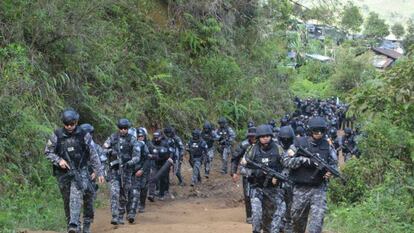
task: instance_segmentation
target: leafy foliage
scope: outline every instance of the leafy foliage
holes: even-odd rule
[[[374,12],[370,12],[370,13],[365,22],[364,29],[364,34],[369,37],[376,38],[381,38],[386,36],[389,35],[389,27],[385,22],[385,20],[380,18],[378,14]]]
[[[391,27],[391,31],[398,39],[402,37],[403,35],[404,37],[405,31],[404,26],[400,23],[396,23]]]
[[[352,2],[348,2],[344,7],[341,20],[341,25],[346,31],[353,32],[359,32],[363,23],[364,20],[359,7],[355,6]]]

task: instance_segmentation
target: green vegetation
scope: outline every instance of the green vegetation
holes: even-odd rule
[[[382,38],[388,35],[389,35],[389,27],[385,22],[385,20],[380,18],[378,14],[374,12],[370,12],[370,13],[365,22],[364,29],[364,34],[369,37],[376,38]]]
[[[4,0],[0,5],[1,24],[0,29],[0,91],[0,110],[1,114],[0,147],[1,176],[0,181],[0,232],[21,228],[60,230],[64,225],[62,203],[55,180],[51,175],[51,164],[42,156],[46,139],[59,124],[59,114],[67,105],[75,108],[81,113],[81,122],[91,122],[96,128],[98,142],[115,130],[114,123],[117,118],[124,117],[131,119],[135,126],[144,125],[151,130],[169,123],[174,125],[183,136],[195,127],[200,127],[206,118],[214,122],[224,114],[236,129],[243,128],[249,118],[262,122],[285,112],[290,108],[288,88],[290,80],[288,70],[278,66],[278,61],[287,53],[283,41],[290,10],[289,1],[271,1],[269,5],[241,8],[238,1],[226,1],[226,7],[235,10],[213,9],[204,4],[192,5],[193,1],[115,1],[111,0],[73,1],[18,1]],[[277,20],[278,24],[268,28],[269,19]]]
[[[340,23],[343,29],[346,31],[355,33],[360,31],[363,23],[363,17],[359,7],[355,6],[352,2],[348,2],[344,7],[341,21]]]
[[[114,121],[120,117],[128,117],[137,126],[143,125],[152,130],[170,123],[184,136],[194,127],[199,127],[207,119],[215,122],[219,116],[225,115],[237,131],[242,132],[248,119],[263,122],[281,115],[290,110],[292,96],[323,98],[336,95],[352,103],[351,113],[356,115],[364,133],[359,139],[362,152],[361,159],[349,161],[343,171],[350,181],[346,187],[333,181],[330,193],[330,210],[327,220],[327,227],[334,232],[409,232],[414,227],[413,178],[414,145],[413,130],[413,53],[409,54],[388,71],[378,74],[370,65],[369,54],[361,55],[367,45],[365,41],[348,41],[338,46],[330,36],[323,41],[308,39],[302,27],[286,36],[287,27],[291,28],[293,7],[288,0],[270,0],[268,5],[261,6],[247,0],[210,1],[128,1],[101,0],[81,1],[18,1],[4,0],[0,5],[0,79],[0,164],[0,232],[11,232],[17,228],[61,230],[64,225],[62,202],[48,161],[42,156],[46,140],[55,127],[59,126],[59,114],[64,107],[72,106],[81,112],[81,122],[91,122],[96,128],[97,141],[100,142],[114,130]],[[388,35],[388,26],[374,13],[366,22],[366,30],[371,37]],[[306,18],[323,18],[328,21],[334,21],[332,9],[325,8],[300,15]],[[333,57],[334,61],[324,63],[303,58],[305,53],[318,53]],[[297,52],[298,70],[286,66],[288,50]],[[403,43],[408,49],[413,43],[414,28],[410,23]],[[360,28],[356,22],[347,24],[347,29],[355,32]],[[226,6],[209,7],[212,2]]]

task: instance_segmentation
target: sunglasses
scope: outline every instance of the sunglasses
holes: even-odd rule
[[[119,130],[128,130],[128,127],[120,127]]]

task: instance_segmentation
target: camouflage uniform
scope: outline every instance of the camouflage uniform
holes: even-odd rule
[[[227,126],[223,127],[221,127],[217,130],[217,134],[219,137],[219,152],[221,153],[222,165],[221,171],[223,174],[227,174],[228,164],[228,160],[231,155],[232,149],[232,144],[236,137],[236,135],[234,131],[231,127]]]
[[[94,189],[88,189],[84,194],[83,201],[84,205],[83,220],[83,232],[85,233],[89,233],[91,224],[93,222],[94,216],[94,202],[95,202],[98,189],[98,185],[96,183],[96,179],[92,180],[90,180]],[[106,156],[101,146],[95,143],[94,142],[94,146],[100,159],[101,165],[101,169],[103,172],[105,177],[106,170],[105,167],[106,159],[107,161]],[[89,163],[88,170],[89,168],[89,172],[90,176],[94,172],[92,167]]]
[[[180,137],[174,134],[170,139],[172,139],[172,147],[175,148],[175,156],[173,157],[175,161],[174,162],[174,172],[179,182],[179,184],[184,184],[184,181],[181,172],[181,167],[183,159],[184,151],[184,145]]]
[[[110,193],[111,195],[111,207],[112,217],[111,224],[123,224],[123,217],[125,213],[132,214],[131,210],[131,206],[133,202],[134,195],[132,187],[133,169],[135,165],[139,163],[140,160],[141,150],[140,144],[134,136],[130,134],[122,135],[118,132],[111,135],[105,142],[103,146],[104,149],[108,155],[110,164],[109,169],[109,176],[111,187]]]
[[[214,157],[214,141],[216,141],[220,138],[219,137],[216,133],[216,132],[210,129],[211,130],[203,130],[202,133],[202,138],[207,144],[207,153],[204,165],[205,165],[205,176],[208,177],[210,173],[211,168],[213,159]]]
[[[80,213],[84,196],[83,194],[95,192],[91,188],[90,177],[87,167],[89,162],[98,177],[103,175],[102,173],[100,160],[95,148],[91,135],[82,131],[80,127],[76,127],[73,133],[69,134],[63,128],[57,129],[47,142],[45,152],[46,158],[53,163],[54,173],[58,181],[60,191],[63,198],[65,212],[68,228],[75,228],[80,229]],[[59,162],[63,159],[68,162],[71,169],[70,171],[59,168]],[[74,178],[74,177],[70,175],[76,169],[79,173],[79,179],[77,183]],[[93,213],[92,216],[86,216],[85,221],[93,219]]]
[[[291,169],[290,174],[291,178],[294,182],[291,212],[293,232],[298,233],[308,232],[311,233],[318,233],[322,232],[323,221],[325,213],[327,209],[326,197],[327,185],[327,181],[323,178],[325,171],[318,170],[313,162],[308,158],[301,156],[285,156],[284,161],[284,165]],[[289,149],[287,153],[293,155],[297,150],[298,145],[303,146],[313,153],[319,153],[321,158],[322,158],[330,165],[335,168],[337,167],[337,159],[336,152],[329,144],[325,138],[318,142],[313,141],[312,137],[302,137]],[[308,217],[310,213],[311,217],[308,223]]]
[[[153,200],[156,191],[156,187],[159,186],[159,196],[162,200],[166,191],[168,191],[169,173],[170,169],[169,167],[164,171],[159,172],[161,168],[169,166],[168,161],[169,158],[174,156],[175,150],[170,145],[166,139],[163,138],[159,141],[153,140],[149,143],[148,147],[149,147],[150,158],[152,161],[153,165],[151,168],[151,175],[148,189],[149,193],[148,199]],[[158,174],[159,178],[155,178]]]
[[[198,139],[196,141],[193,137],[188,143],[187,146],[187,150],[189,151],[191,163],[193,168],[192,178],[191,185],[194,185],[201,181],[200,169],[202,164],[205,159],[208,147],[205,141],[201,139],[202,140]]]
[[[264,233],[279,233],[281,229],[282,223],[286,208],[284,200],[284,191],[282,188],[282,184],[279,180],[274,186],[270,177],[268,177],[261,170],[252,168],[251,174],[248,178],[250,185],[250,195],[252,211],[252,224],[253,232],[261,232],[262,228]],[[257,163],[265,164],[276,171],[281,172],[283,168],[282,163],[283,149],[274,142],[272,140],[266,149],[259,143],[254,145],[250,151],[245,155],[248,159]],[[246,167],[250,169],[248,162]]]
[[[142,200],[140,196],[143,195],[146,199],[146,195],[143,193],[147,191],[146,187],[147,185],[147,178],[149,162],[148,157],[149,152],[148,148],[144,142],[142,141],[138,141],[140,145],[141,149],[140,162],[135,166],[133,174],[132,183],[132,187],[133,199],[128,216],[129,219],[135,219],[140,200]],[[141,170],[145,173],[138,177],[134,174],[137,172]]]
[[[250,150],[252,146],[251,142],[247,139],[241,142],[240,142],[235,151],[235,152],[232,157],[231,162],[231,175],[236,174],[241,160],[244,156],[246,153],[246,151]],[[243,189],[244,198],[246,214],[246,222],[251,222],[252,213],[251,212],[250,191],[250,186],[248,181],[247,180],[248,174],[249,172],[247,168],[243,167],[241,167],[241,173],[243,177],[242,179]]]

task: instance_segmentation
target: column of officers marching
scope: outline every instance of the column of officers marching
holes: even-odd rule
[[[192,138],[185,146],[172,127],[168,127],[154,132],[152,140],[148,140],[148,134],[146,128],[132,128],[129,120],[124,118],[117,120],[118,131],[109,136],[102,146],[93,141],[94,127],[87,123],[78,126],[80,115],[73,109],[69,108],[63,111],[61,118],[64,127],[56,129],[46,144],[45,155],[53,164],[53,174],[57,179],[59,188],[63,198],[68,233],[91,232],[91,224],[94,218],[94,210],[93,205],[98,188],[97,182],[102,183],[106,181],[110,184],[111,224],[115,225],[124,224],[124,220],[134,224],[137,212],[145,212],[145,203],[147,199],[152,202],[156,200],[163,200],[165,196],[169,195],[170,169],[178,179],[178,185],[185,185],[181,172],[181,164],[183,160],[184,150],[188,151],[193,172],[191,180],[191,186],[201,183],[201,175],[202,165],[204,165],[204,176],[208,180],[211,170],[215,147],[214,143],[218,142],[218,150],[221,154],[222,162],[221,174],[227,174],[228,161],[231,156],[231,147],[236,136],[233,129],[228,126],[226,118],[220,118],[218,122],[220,126],[217,130],[208,121],[204,125],[202,131],[197,129],[192,132]],[[81,217],[82,203],[83,205],[83,223],[81,224]]]
[[[102,147],[93,141],[94,127],[89,124],[78,125],[79,115],[74,109],[66,109],[61,116],[63,127],[56,130],[46,144],[45,154],[53,164],[53,171],[63,198],[68,232],[73,233],[82,232],[89,233],[94,216],[93,204],[98,187],[97,182],[102,183],[106,180],[110,184],[111,224],[115,225],[124,224],[124,220],[134,224],[138,212],[145,212],[145,201],[162,200],[169,195],[170,169],[177,178],[179,185],[185,185],[181,172],[184,151],[188,151],[193,172],[191,179],[191,186],[199,184],[204,169],[204,177],[208,180],[211,171],[212,163],[216,149],[221,154],[221,174],[227,174],[228,161],[231,157],[230,174],[235,183],[240,173],[243,177],[243,187],[245,198],[247,222],[252,224],[253,232],[306,232],[321,232],[326,208],[326,196],[327,184],[332,173],[312,158],[300,152],[302,148],[315,154],[333,169],[337,170],[337,157],[333,142],[328,138],[329,126],[326,118],[314,113],[302,125],[296,118],[294,126],[291,118],[287,122],[283,117],[281,121],[282,128],[275,127],[275,121],[255,127],[253,122],[249,121],[246,140],[241,141],[232,155],[232,148],[236,135],[223,116],[218,121],[219,126],[216,130],[208,121],[204,124],[202,130],[195,129],[189,142],[185,145],[171,126],[154,132],[152,140],[148,140],[148,132],[144,127],[132,128],[129,119],[119,119],[117,123],[118,131],[109,136]],[[299,127],[306,128],[308,135],[295,132]],[[80,219],[83,202],[83,225]]]

